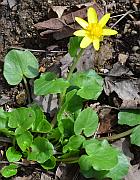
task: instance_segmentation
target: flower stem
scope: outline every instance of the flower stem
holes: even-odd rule
[[[70,66],[70,70],[67,76],[67,80],[69,81],[73,73],[74,69],[75,69],[78,62],[84,50],[85,49],[80,49],[80,50],[78,54],[78,55],[73,58],[73,63],[71,67]],[[62,105],[62,103],[63,103],[66,92],[66,89],[62,94],[60,100],[60,105]]]
[[[65,163],[69,164],[76,163],[78,162],[80,157],[69,157],[71,158],[60,159],[56,159],[56,161]]]
[[[74,57],[73,62],[73,63],[68,74],[67,79],[69,81],[76,66],[84,50],[85,49],[80,49],[80,50],[77,56]]]
[[[27,82],[26,78],[23,76],[23,79],[26,91],[28,100],[29,105],[31,102],[30,93]]]
[[[97,139],[101,140],[105,139],[109,141],[114,141],[118,139],[122,138],[131,134],[134,129],[134,128],[131,129],[126,131],[119,134],[116,134],[111,136],[98,138]]]
[[[84,50],[85,49],[80,49],[79,53],[78,54],[78,55],[73,58],[73,63],[71,67],[70,66],[70,70],[68,74],[66,79],[69,81],[76,66]],[[59,105],[57,113],[58,112],[59,112],[61,108],[65,97],[66,91],[65,89],[62,94],[60,96]],[[54,127],[56,123],[57,117],[57,116],[56,114],[51,123],[52,127]]]

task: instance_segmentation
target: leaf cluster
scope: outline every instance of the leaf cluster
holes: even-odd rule
[[[11,177],[17,173],[17,169],[21,167],[17,162],[25,159],[30,162],[39,163],[41,167],[47,170],[54,169],[58,162],[73,163],[78,163],[81,171],[86,178],[95,178],[99,179],[110,178],[114,180],[121,180],[127,173],[129,164],[124,154],[109,144],[107,140],[102,141],[95,138],[96,133],[99,125],[99,120],[97,112],[93,108],[84,106],[84,102],[91,100],[97,101],[103,90],[103,78],[97,74],[94,70],[89,70],[84,72],[76,72],[72,74],[69,80],[57,77],[57,75],[51,72],[42,73],[34,82],[34,94],[39,96],[51,94],[59,94],[61,98],[61,103],[56,116],[57,123],[53,124],[51,123],[51,119],[46,118],[42,109],[37,104],[31,104],[27,107],[22,107],[14,109],[10,112],[6,112],[0,107],[0,133],[11,138],[12,144],[6,151],[6,157],[9,163],[9,165],[2,168],[0,173],[6,178]],[[27,51],[12,50],[5,56],[4,75],[7,81],[11,85],[16,85],[20,83],[23,78],[33,78],[38,76],[38,68],[39,66],[36,58],[31,52]],[[77,57],[79,49],[80,39],[75,37],[70,39],[69,48],[69,52],[72,57]],[[140,141],[137,136],[140,127],[138,125],[132,133],[131,138],[132,143],[139,145]],[[129,120],[133,117],[129,117],[128,125],[135,125],[139,124],[138,118],[134,117],[136,122]],[[123,113],[125,112],[120,112],[119,117],[120,124],[126,123]]]

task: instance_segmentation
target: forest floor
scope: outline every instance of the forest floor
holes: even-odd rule
[[[21,82],[18,86],[9,86],[3,76],[3,70],[4,58],[7,52],[12,49],[17,49],[21,50],[28,49],[38,58],[40,66],[40,72],[51,71],[58,73],[61,77],[69,67],[69,57],[67,53],[67,47],[69,39],[73,32],[73,28],[75,24],[72,13],[76,12],[75,15],[79,16],[79,9],[81,17],[85,17],[85,8],[92,5],[94,2],[76,1],[54,1],[48,0],[48,2],[44,0],[37,1],[35,0],[0,0],[0,83],[0,106],[4,108],[4,109],[16,107],[26,106],[26,95],[24,86]],[[77,70],[81,71],[89,69],[95,69],[104,79],[104,90],[98,100],[101,106],[99,117],[100,117],[100,123],[99,134],[103,136],[107,136],[113,133],[121,133],[129,128],[126,126],[121,126],[117,124],[117,115],[120,109],[140,109],[140,0],[97,0],[94,5],[100,17],[106,12],[111,13],[111,18],[108,24],[109,27],[112,27],[118,31],[117,36],[107,38],[102,43],[99,53],[95,52],[92,47],[87,48],[81,61],[77,66]],[[33,179],[50,180],[56,179],[67,180],[86,179],[80,175],[79,170],[77,166],[67,166],[62,164],[52,172],[48,172],[35,166],[27,167],[23,166],[16,176],[11,179],[16,180],[29,180]],[[139,180],[140,174],[139,170],[140,156],[140,147],[129,144],[129,136],[125,139],[123,138],[115,145],[122,149],[124,148],[131,161],[132,166],[125,180]],[[40,100],[38,98],[33,96],[32,99],[41,105],[46,113],[52,113],[51,116],[54,115],[52,111],[47,112],[48,108],[44,99]],[[3,161],[1,151],[4,151],[8,144],[0,141],[0,161]],[[53,103],[51,109],[55,109]],[[56,20],[60,17],[60,21]],[[56,19],[53,22],[52,18]],[[67,68],[64,70],[64,65]],[[45,21],[47,23],[40,23]]]

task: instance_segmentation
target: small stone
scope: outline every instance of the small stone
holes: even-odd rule
[[[118,60],[122,65],[125,64],[128,58],[128,55],[126,54],[122,54],[120,53],[118,57]]]
[[[133,52],[137,52],[140,48],[139,46],[133,46],[132,50]]]
[[[132,35],[136,35],[137,33],[137,31],[133,30],[131,32]]]

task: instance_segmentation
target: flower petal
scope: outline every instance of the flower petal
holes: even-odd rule
[[[88,22],[83,19],[79,17],[75,17],[75,19],[79,25],[80,24],[85,30],[88,26]]]
[[[78,30],[73,33],[75,36],[80,36],[81,37],[86,36],[87,32],[86,30]]]
[[[88,19],[88,23],[97,23],[97,20],[98,22],[97,14],[94,8],[90,7],[89,8],[87,14]]]
[[[101,19],[100,18],[99,25],[103,28],[104,27],[110,18],[110,13],[105,14]]]
[[[84,37],[81,42],[80,45],[81,48],[85,48],[89,46],[92,42],[92,40],[88,37]]]
[[[93,45],[96,51],[98,51],[100,46],[100,42],[99,39],[94,39],[93,41]]]
[[[118,32],[116,30],[108,29],[103,29],[102,34],[102,35],[106,36],[107,35],[116,35]]]

